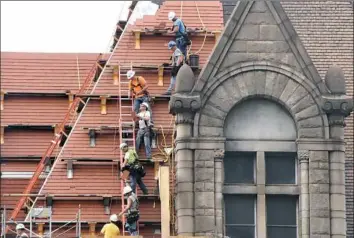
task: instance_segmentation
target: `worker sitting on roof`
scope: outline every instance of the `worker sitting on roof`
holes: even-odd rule
[[[16,234],[17,234],[16,238],[26,238],[30,237],[25,233],[25,226],[21,223],[19,224],[17,224],[16,229]]]
[[[138,156],[135,150],[133,149],[129,149],[127,144],[123,142],[120,146],[120,149],[125,153],[124,157],[124,161],[121,167],[123,172],[124,170],[128,170],[130,173],[129,177],[130,179],[130,185],[133,191],[136,191],[136,184],[138,184],[140,188],[146,196],[148,194],[148,190],[142,180],[143,179],[141,178],[145,176],[145,172],[143,167],[139,162]]]
[[[110,217],[110,223],[105,224],[102,229],[101,232],[103,235],[104,233],[104,238],[114,238],[118,236],[120,236],[119,223],[118,218],[116,214],[112,214]]]
[[[135,113],[139,113],[140,104],[144,102],[147,103],[149,102],[149,94],[147,90],[148,86],[145,80],[142,76],[135,76],[135,71],[131,70],[130,69],[127,73],[127,77],[130,81],[129,82],[129,89],[131,92],[134,99],[134,109]]]
[[[144,140],[145,150],[147,159],[150,160],[152,159],[151,152],[151,140],[150,142],[151,136],[151,129],[153,125],[151,121],[151,114],[149,110],[149,105],[145,102],[143,102],[140,106],[140,111],[139,113],[134,115],[134,119],[139,121],[139,128],[136,139],[136,151],[139,151],[142,140]]]
[[[185,25],[181,19],[177,18],[175,12],[169,12],[168,16],[168,20],[173,21],[173,25],[172,32],[174,32],[176,35],[176,40],[177,48],[179,48],[183,54],[185,58],[186,61],[187,59],[187,45],[190,45],[190,40],[188,39],[188,35],[186,30],[186,26]]]
[[[139,203],[138,199],[136,195],[133,191],[131,187],[127,186],[123,188],[123,192],[124,196],[127,200],[127,204],[126,206],[120,214],[119,212],[119,217],[121,216],[127,212],[126,218],[126,222],[125,226],[126,230],[128,230],[131,236],[135,236],[139,235],[137,229],[137,221],[138,221],[140,217],[139,208]]]
[[[172,62],[171,66],[172,66],[170,83],[169,87],[165,93],[163,94],[166,95],[171,95],[172,89],[173,91],[176,81],[176,76],[180,68],[183,64],[184,59],[183,56],[183,55],[180,49],[176,47],[176,42],[172,41],[171,40],[168,44],[168,49],[172,50],[173,54],[172,55]]]

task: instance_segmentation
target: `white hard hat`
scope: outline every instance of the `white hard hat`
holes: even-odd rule
[[[125,195],[128,193],[132,192],[132,190],[130,186],[126,186],[125,188],[124,186],[123,193]]]
[[[116,214],[112,214],[110,217],[110,221],[117,222],[118,220],[118,218]]]
[[[169,12],[168,15],[168,19],[171,20],[174,18],[175,18],[176,15],[175,12]]]
[[[124,149],[123,148],[128,146],[127,143],[121,143],[120,145],[120,149]]]
[[[133,77],[134,77],[135,73],[135,71],[131,70],[130,69],[127,73],[127,78],[130,79]]]
[[[150,108],[149,107],[148,103],[144,102],[140,105],[144,105],[146,108]]]
[[[25,229],[25,226],[21,223],[19,224],[17,224],[16,229],[16,230]]]

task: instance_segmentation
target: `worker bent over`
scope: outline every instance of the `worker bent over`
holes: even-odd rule
[[[188,38],[187,30],[185,25],[181,19],[177,18],[175,12],[169,12],[168,17],[169,20],[174,22],[173,23],[172,32],[174,32],[176,37],[176,42],[177,48],[181,50],[182,54],[183,54],[186,61],[187,61],[187,46],[190,45],[190,41]]]
[[[148,103],[149,101],[149,94],[147,90],[148,86],[145,80],[142,76],[135,76],[135,71],[131,70],[127,72],[127,77],[130,81],[129,82],[129,89],[131,92],[134,99],[134,109],[135,113],[139,113],[139,108],[142,102]]]
[[[122,172],[127,169],[130,173],[129,177],[130,181],[130,185],[133,191],[136,191],[136,184],[138,184],[143,193],[146,195],[148,194],[148,190],[142,180],[142,176],[143,178],[145,176],[145,172],[143,167],[139,162],[138,156],[135,150],[133,149],[129,149],[127,144],[123,142],[120,146],[120,149],[125,153],[124,160],[124,161],[121,167],[122,167]]]
[[[17,224],[16,229],[16,234],[17,234],[16,238],[26,238],[30,237],[25,233],[25,226],[21,223],[19,224]]]
[[[125,199],[127,199],[127,204],[126,206],[120,214],[119,212],[119,217],[126,213],[126,223],[124,227],[130,234],[131,236],[135,236],[139,235],[137,229],[137,221],[138,221],[140,217],[139,208],[139,203],[138,199],[136,195],[129,186],[125,186],[127,187],[124,187],[123,192]]]
[[[163,94],[166,95],[171,95],[173,89],[174,89],[176,81],[176,77],[178,72],[180,68],[183,64],[184,59],[181,50],[177,48],[176,43],[177,42],[171,41],[168,44],[168,49],[172,51],[173,52],[172,57],[172,61],[171,66],[172,66],[170,83],[169,87],[165,93]]]
[[[151,150],[151,140],[150,142],[151,134],[151,128],[153,125],[151,121],[151,116],[148,105],[146,102],[145,102],[140,105],[140,112],[137,114],[135,114],[135,120],[139,120],[139,128],[136,139],[136,151],[139,151],[142,140],[144,141],[146,156],[147,159],[150,160],[152,159]]]
[[[104,225],[101,231],[102,234],[104,234],[104,238],[116,238],[114,237],[120,236],[119,223],[118,218],[116,214],[112,214],[110,217],[110,223]]]

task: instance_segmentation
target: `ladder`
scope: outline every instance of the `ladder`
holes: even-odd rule
[[[135,148],[135,139],[136,141],[135,132],[135,123],[134,119],[131,114],[132,111],[134,111],[134,100],[131,94],[130,96],[129,84],[130,80],[126,76],[128,71],[132,70],[132,66],[124,66],[118,65],[118,71],[119,93],[119,98],[118,96],[119,104],[119,143],[127,143],[129,147]],[[125,186],[123,179],[122,178],[120,183],[121,189],[121,202],[122,210],[124,209],[125,203],[124,197],[123,190]],[[124,155],[122,150],[120,150],[120,165],[122,165],[124,160]],[[125,216],[123,215],[122,224],[123,222],[123,237],[125,233]],[[122,109],[128,108],[130,113],[123,113]],[[133,191],[137,194],[138,188],[136,186],[136,191]],[[128,106],[126,102],[123,105],[123,101],[128,101]],[[137,228],[139,231],[139,226],[137,223]]]
[[[34,173],[24,191],[23,195],[17,203],[9,219],[10,221],[14,221],[18,215],[21,209],[25,204],[29,211],[29,215],[39,197],[37,196],[34,201],[29,196],[29,195],[51,157],[51,156],[64,135],[67,141],[72,133],[66,134],[65,131],[65,127],[69,121],[73,132],[86,106],[90,99],[90,95],[92,95],[96,88],[101,78],[103,72],[105,71],[107,64],[103,66],[99,63],[102,58],[102,54],[99,54],[95,64],[91,69],[82,86],[76,95],[87,95],[87,99],[83,99],[79,96],[76,96],[69,108],[63,120],[58,126],[53,139],[38,164]],[[132,1],[127,18],[127,23],[113,51],[118,47],[123,35],[128,27],[133,12],[137,5],[138,1]],[[65,143],[61,149],[53,164],[51,170],[47,176],[38,194],[41,194],[42,191],[57,163],[61,154],[64,150],[67,143]],[[112,53],[106,62],[108,63],[114,54]],[[5,232],[5,234],[8,232],[9,228],[7,225]],[[99,75],[96,74],[100,68]],[[32,204],[28,205],[28,201]]]

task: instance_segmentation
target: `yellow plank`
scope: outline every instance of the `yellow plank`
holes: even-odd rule
[[[167,166],[160,166],[159,173],[159,189],[161,204],[161,233],[162,237],[169,237],[170,233],[170,200],[169,195],[170,191],[169,172],[169,167]]]

